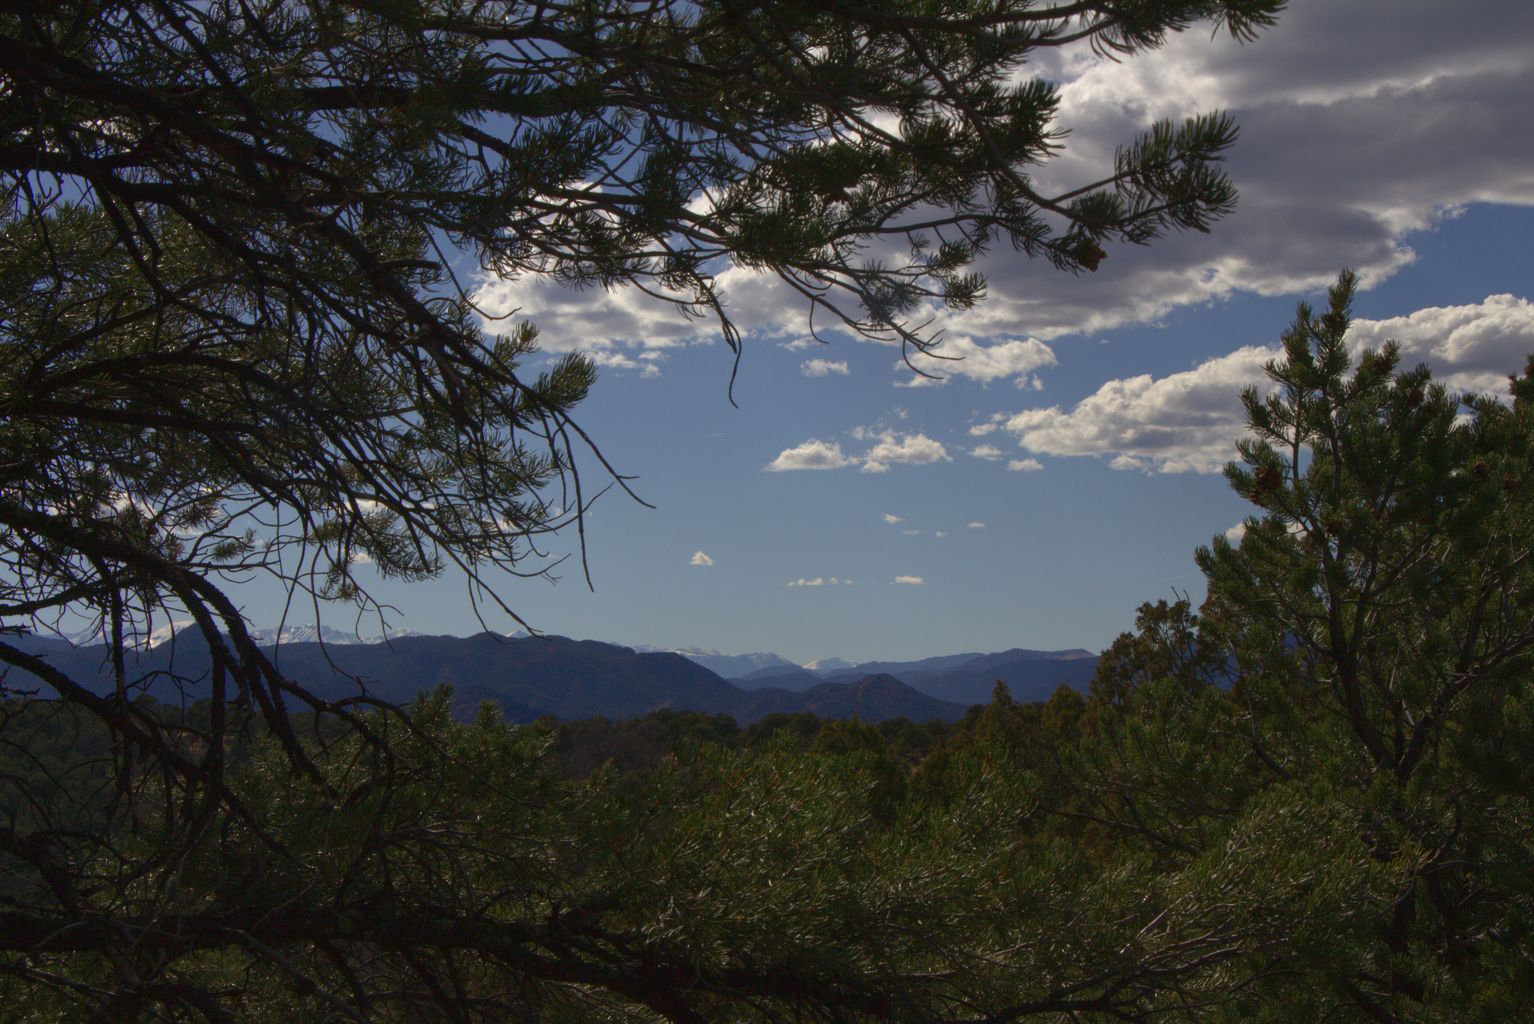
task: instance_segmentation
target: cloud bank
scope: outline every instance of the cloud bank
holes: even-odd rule
[[[923,368],[954,380],[1038,387],[1038,371],[1055,364],[1050,339],[1158,320],[1173,310],[1246,292],[1267,295],[1292,294],[1326,285],[1343,264],[1359,269],[1366,287],[1414,260],[1406,237],[1475,202],[1534,204],[1534,131],[1527,97],[1534,94],[1534,5],[1484,0],[1404,4],[1396,0],[1293,0],[1273,28],[1247,46],[1197,29],[1174,35],[1158,50],[1121,61],[1094,58],[1087,47],[1042,56],[1021,73],[1045,72],[1061,82],[1058,126],[1070,130],[1062,151],[1033,175],[1041,190],[1059,192],[1098,179],[1118,149],[1154,122],[1219,109],[1230,113],[1242,131],[1226,165],[1241,192],[1239,208],[1212,230],[1164,238],[1147,247],[1112,244],[1099,272],[1071,277],[1001,245],[977,266],[988,278],[988,298],[969,311],[930,310],[932,328],[947,332],[938,354],[964,357],[953,362],[913,356]],[[713,341],[720,330],[709,318],[694,319],[634,289],[569,289],[537,276],[510,280],[480,279],[472,295],[487,312],[534,320],[549,351],[584,349],[612,368],[655,375],[660,365],[641,356]],[[793,346],[805,340],[806,306],[772,275],[732,266],[717,279],[730,314],[747,334]],[[842,374],[844,363],[821,359],[802,364],[806,376]],[[902,379],[924,384],[902,367]]]
[[[1023,449],[1036,455],[1105,457],[1113,468],[1168,473],[1216,473],[1235,456],[1234,442],[1245,433],[1245,416],[1238,397],[1245,386],[1267,387],[1264,364],[1282,354],[1276,346],[1247,346],[1186,371],[1157,378],[1147,374],[1112,380],[1068,410],[1057,406],[1020,411],[1001,424]],[[1394,339],[1401,347],[1403,369],[1425,363],[1437,378],[1456,391],[1505,392],[1507,374],[1520,370],[1534,347],[1534,302],[1513,295],[1491,295],[1478,304],[1425,308],[1404,316],[1380,320],[1355,319],[1347,339],[1354,355]]]

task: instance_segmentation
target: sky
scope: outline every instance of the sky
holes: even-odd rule
[[[722,276],[730,309],[746,341],[730,404],[731,355],[716,330],[630,292],[564,292],[542,280],[480,281],[480,300],[536,322],[546,351],[587,350],[602,369],[577,418],[651,509],[612,491],[586,520],[587,588],[573,536],[554,543],[554,554],[575,553],[548,581],[508,578],[500,594],[537,631],[630,644],[773,652],[800,663],[820,658],[899,659],[1017,647],[1100,649],[1131,625],[1140,602],[1204,594],[1192,553],[1250,513],[1219,475],[1242,432],[1240,389],[1256,383],[1298,301],[1318,302],[1345,265],[1362,276],[1353,337],[1360,346],[1397,338],[1410,366],[1422,362],[1457,389],[1499,390],[1534,348],[1534,7],[1519,0],[1294,0],[1276,27],[1246,46],[1195,28],[1153,53],[1113,63],[1082,50],[1050,55],[1030,69],[1060,82],[1066,150],[1035,176],[1041,186],[1062,190],[1098,177],[1116,149],[1154,121],[1222,108],[1242,127],[1227,167],[1242,196],[1237,210],[1207,234],[1174,235],[1145,247],[1114,246],[1096,273],[1072,277],[1008,251],[983,260],[989,297],[969,313],[936,312],[945,337],[939,383],[914,376],[893,348],[834,334],[826,346],[807,339],[805,310],[767,280],[735,269]],[[384,590],[390,627],[461,635],[481,629],[461,581],[449,579]],[[262,621],[273,611],[251,593],[247,613]],[[511,619],[486,612],[485,626],[510,631]]]

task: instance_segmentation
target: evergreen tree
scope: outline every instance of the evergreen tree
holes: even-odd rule
[[[1253,435],[1228,473],[1234,488],[1260,508],[1238,546],[1219,538],[1197,557],[1211,584],[1203,622],[1234,659],[1251,752],[1264,771],[1282,781],[1305,780],[1331,804],[1347,808],[1357,849],[1372,861],[1375,885],[1364,906],[1368,938],[1323,971],[1341,1000],[1374,1020],[1450,1019],[1505,1019],[1531,984],[1528,873],[1509,869],[1533,856],[1527,791],[1507,788],[1528,771],[1529,677],[1534,664],[1534,490],[1534,375],[1514,378],[1510,400],[1451,394],[1422,367],[1400,372],[1397,346],[1352,354],[1346,340],[1355,278],[1344,273],[1319,316],[1305,307],[1283,339],[1285,357],[1268,367],[1276,390],[1244,395]]]
[[[1072,829],[1101,862],[1139,865],[1126,882],[1167,908],[1202,898],[1183,889],[1200,864],[1222,863],[1230,904],[1205,904],[1206,928],[1246,944],[1229,970],[1246,979],[1209,1011],[1221,1020],[1494,1021],[1524,1014],[1534,977],[1534,889],[1523,866],[1532,860],[1530,668],[1534,668],[1534,518],[1528,481],[1534,447],[1534,366],[1513,381],[1509,398],[1451,394],[1421,367],[1402,371],[1396,346],[1354,352],[1347,341],[1354,277],[1344,273],[1319,314],[1304,306],[1283,339],[1284,354],[1267,367],[1274,387],[1244,395],[1251,433],[1227,473],[1234,488],[1258,507],[1239,543],[1220,537],[1196,556],[1208,580],[1208,596],[1196,620],[1183,605],[1144,606],[1135,632],[1119,638],[1102,663],[1080,745],[1062,750],[1062,768],[1050,798],[1058,829]],[[1267,899],[1245,886],[1260,879],[1274,890]]]

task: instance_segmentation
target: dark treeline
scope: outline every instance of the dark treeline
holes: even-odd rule
[[[823,720],[810,713],[772,714],[741,728],[731,716],[664,710],[637,718],[615,721],[599,718],[568,722],[541,721],[538,725],[552,733],[551,759],[563,774],[580,779],[609,764],[622,773],[654,769],[664,761],[703,742],[729,749],[759,752],[771,745],[789,744],[798,751],[831,752],[863,748],[887,754],[895,762],[915,767],[958,728],[967,727],[980,713],[976,707],[960,726],[940,721],[916,723],[902,717],[872,725],[846,720]]]

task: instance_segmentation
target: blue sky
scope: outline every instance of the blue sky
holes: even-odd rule
[[[990,298],[971,314],[934,311],[959,362],[932,364],[947,380],[915,388],[895,349],[835,335],[830,345],[807,344],[804,312],[768,280],[733,270],[724,276],[729,304],[747,341],[730,406],[730,354],[713,330],[631,293],[564,292],[537,280],[482,282],[481,300],[538,322],[546,349],[590,351],[603,371],[578,419],[654,510],[611,492],[589,515],[586,534],[594,591],[587,588],[575,559],[556,570],[561,582],[507,579],[501,595],[537,630],[620,642],[777,652],[793,660],[899,658],[1014,647],[1099,649],[1130,625],[1139,602],[1203,592],[1191,552],[1247,513],[1218,474],[1240,432],[1239,387],[1263,381],[1259,366],[1301,299],[1316,299],[1343,265],[1358,269],[1366,286],[1356,305],[1359,343],[1399,338],[1408,353],[1460,388],[1496,387],[1534,345],[1534,7],[1515,1],[1295,0],[1277,28],[1245,47],[1195,29],[1154,54],[1114,64],[1081,51],[1051,55],[1037,70],[1063,83],[1061,125],[1072,130],[1064,154],[1040,173],[1042,185],[1066,188],[1097,176],[1118,146],[1155,119],[1225,108],[1243,128],[1228,167],[1243,196],[1239,209],[1208,234],[1171,237],[1144,249],[1114,248],[1098,273],[1071,278],[1007,252],[985,260]],[[380,590],[394,628],[463,634],[480,628],[460,580]],[[270,597],[252,589],[241,596],[258,626],[276,620]],[[491,629],[514,624],[487,612]],[[325,622],[349,625],[344,608]]]

